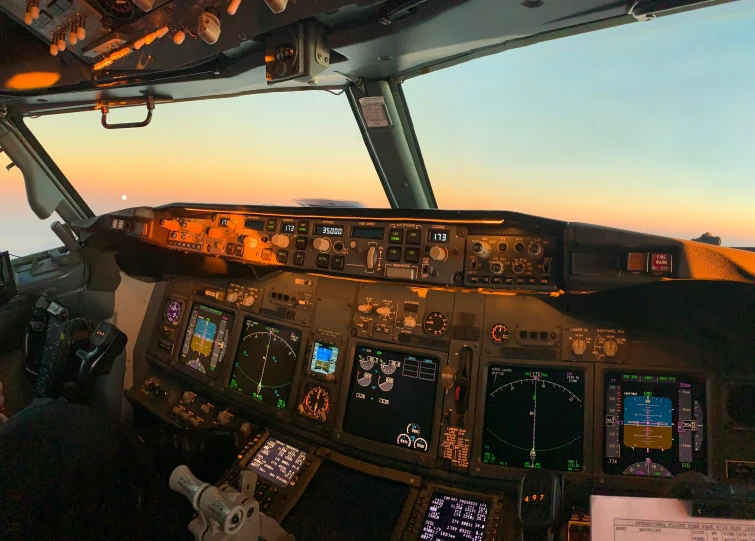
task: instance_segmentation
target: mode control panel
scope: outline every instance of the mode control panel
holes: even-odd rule
[[[470,235],[467,239],[464,283],[468,286],[485,287],[500,287],[526,289],[539,289],[556,290],[554,276],[556,245],[555,238],[511,235]]]
[[[286,266],[306,270],[369,277],[424,282],[433,284],[460,285],[463,271],[466,228],[452,223],[444,223],[386,220],[360,220],[345,218],[304,217],[227,214],[215,214],[209,219],[160,219],[157,226],[168,230],[166,245],[170,248],[188,251],[201,251],[209,255],[229,257],[251,263]]]

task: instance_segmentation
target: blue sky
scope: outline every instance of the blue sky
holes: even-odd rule
[[[433,188],[441,208],[504,209],[572,221],[592,223],[689,239],[708,231],[723,237],[725,245],[755,245],[755,10],[748,0],[534,45],[448,68],[409,80],[404,88]],[[261,204],[285,204],[294,198],[313,197],[360,200],[371,207],[388,205],[345,97],[322,92],[298,92],[159,106],[149,127],[138,130],[103,131],[96,111],[29,120],[29,126],[87,202],[98,213],[133,205],[157,205],[173,201]],[[0,245],[25,254],[57,243],[45,224],[35,219],[25,204],[20,174],[0,170],[0,181],[8,186],[0,207],[5,232],[0,234]],[[112,112],[113,121],[142,118],[142,109]]]

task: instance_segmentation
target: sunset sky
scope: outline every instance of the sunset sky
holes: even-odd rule
[[[755,10],[750,0],[540,44],[477,60],[409,80],[404,89],[437,201],[441,208],[505,209],[571,221],[586,222],[690,239],[708,231],[723,237],[725,245],[755,246]],[[27,123],[75,187],[97,214],[124,207],[182,201],[251,204],[285,204],[302,197],[358,200],[371,207],[388,204],[345,97],[323,92],[299,92],[157,106],[151,125],[139,130],[104,131],[97,111],[30,119]],[[35,219],[26,205],[20,173],[0,169],[0,216],[6,226],[0,234],[0,247],[20,255],[58,244],[45,223]],[[142,108],[111,112],[111,122],[142,119]]]

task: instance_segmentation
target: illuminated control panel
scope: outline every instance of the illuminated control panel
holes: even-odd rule
[[[555,238],[508,235],[470,235],[467,240],[464,283],[469,286],[521,288],[526,289],[555,289],[554,277],[556,253]]]

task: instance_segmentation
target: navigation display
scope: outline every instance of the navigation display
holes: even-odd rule
[[[286,408],[288,398],[301,343],[302,334],[300,330],[260,321],[250,318],[246,318],[234,364],[230,384],[231,388],[269,405],[282,409]]]
[[[274,438],[269,438],[257,453],[247,467],[254,471],[262,478],[279,487],[286,487],[300,469],[309,454],[293,446],[284,443]]]
[[[482,462],[486,464],[524,468],[539,468],[570,472],[582,471],[583,466],[584,442],[584,397],[585,391],[584,370],[579,368],[529,367],[491,364],[488,368],[482,439]]]
[[[323,342],[318,340],[314,342],[312,352],[309,369],[312,373],[323,376],[327,379],[334,379],[337,364],[339,349],[336,345],[328,342]]]
[[[220,367],[224,358],[227,339],[231,326],[231,315],[225,312],[198,303],[193,305],[180,356],[180,361],[195,370],[214,379],[218,377]]]
[[[483,541],[485,527],[489,510],[488,503],[478,500],[467,499],[451,495],[435,492],[433,496],[426,514],[419,539],[428,541],[445,540]]]
[[[686,471],[695,471],[706,474],[708,470],[707,455],[707,442],[705,437],[706,379],[682,374],[617,372],[605,373],[604,413],[605,417],[603,471],[608,474],[619,474],[650,477],[668,478]]]
[[[370,440],[428,453],[433,425],[439,363],[438,358],[386,350],[381,347],[361,346],[356,346],[349,394],[343,426],[344,431]]]

